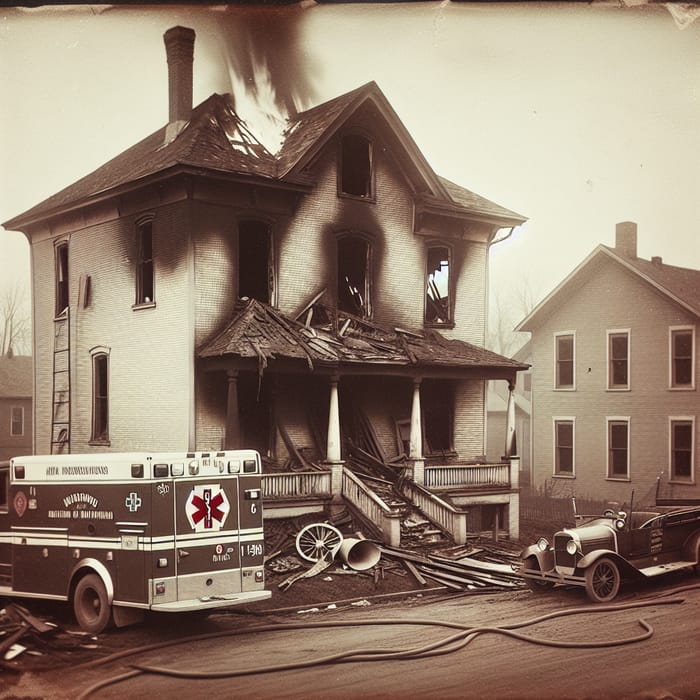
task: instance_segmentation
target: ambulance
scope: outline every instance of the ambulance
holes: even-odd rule
[[[78,625],[90,633],[99,633],[112,623],[120,627],[142,620],[146,610],[165,612],[197,611],[249,603],[271,597],[264,583],[264,542],[260,455],[254,450],[166,453],[105,453],[16,457],[0,464],[0,596],[18,596],[71,602]]]

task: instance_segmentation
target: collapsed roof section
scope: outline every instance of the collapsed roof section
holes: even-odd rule
[[[416,333],[397,328],[387,329],[350,314],[335,311],[322,303],[320,295],[294,319],[255,299],[240,299],[227,326],[204,343],[198,350],[198,357],[203,360],[218,358],[256,360],[260,370],[267,368],[272,360],[294,360],[303,362],[310,371],[325,369],[368,371],[378,365],[385,373],[389,367],[408,370],[397,374],[435,373],[453,376],[473,376],[507,379],[528,366],[466,342],[446,339],[437,332]]]
[[[228,176],[277,187],[307,189],[312,182],[308,167],[338,131],[357,111],[366,107],[372,110],[376,127],[390,144],[392,157],[398,162],[413,188],[418,206],[423,210],[443,215],[485,220],[495,227],[511,227],[524,222],[526,218],[436,175],[376,83],[372,82],[290,118],[284,141],[277,154],[273,155],[261,144],[236,113],[232,95],[214,94],[191,111],[191,118],[173,133],[166,125],[86,176],[18,216],[4,223],[6,230],[19,230],[57,215],[80,208],[160,179],[182,173],[216,177]]]

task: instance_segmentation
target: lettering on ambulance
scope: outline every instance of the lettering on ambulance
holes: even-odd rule
[[[185,510],[190,526],[195,532],[218,531],[222,528],[230,511],[230,504],[225,492],[219,484],[198,484],[193,487],[185,503]]]
[[[52,519],[93,520],[114,520],[114,514],[112,510],[100,509],[99,499],[90,493],[84,492],[74,492],[67,495],[61,499],[61,507],[57,508],[50,508],[47,512],[47,518]]]

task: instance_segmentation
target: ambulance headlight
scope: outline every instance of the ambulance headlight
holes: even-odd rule
[[[157,595],[161,595],[165,594],[166,590],[166,585],[164,581],[157,581],[159,582],[155,582],[154,589],[155,594]]]
[[[240,460],[230,460],[228,463],[228,472],[234,474],[239,473],[241,468],[241,464]]]
[[[264,581],[264,574],[263,570],[256,570],[255,573],[255,582],[258,583],[263,583]]]

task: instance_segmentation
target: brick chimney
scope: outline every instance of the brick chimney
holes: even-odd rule
[[[166,143],[175,138],[190,118],[193,105],[193,66],[195,33],[192,29],[176,25],[165,32],[164,37],[168,67],[169,107],[169,122],[166,133]]]
[[[616,224],[616,230],[615,251],[632,259],[637,257],[637,224],[634,222],[621,222]]]

